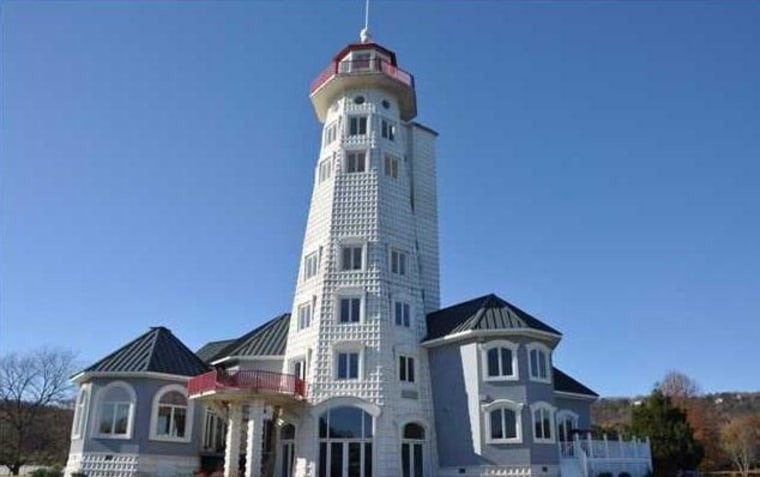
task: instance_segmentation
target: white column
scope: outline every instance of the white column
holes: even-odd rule
[[[228,422],[225,451],[224,477],[238,477],[238,469],[240,453],[242,422],[242,405],[238,403],[232,403],[229,405],[228,418]]]
[[[261,477],[262,455],[263,422],[264,408],[264,401],[259,399],[249,401],[249,416],[247,433],[248,435],[246,450],[246,462],[245,477]]]

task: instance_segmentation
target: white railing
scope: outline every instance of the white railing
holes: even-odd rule
[[[627,473],[632,477],[644,477],[652,467],[650,444],[648,438],[643,440],[633,437],[628,440],[619,439],[609,440],[605,434],[601,440],[594,439],[589,432],[585,437],[575,434],[573,442],[560,442],[560,456],[565,459],[576,459],[584,477],[594,477],[604,472],[609,472],[614,476],[618,476],[622,473]]]

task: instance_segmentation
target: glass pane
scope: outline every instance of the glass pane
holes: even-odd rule
[[[342,249],[342,269],[344,270],[348,270],[350,269],[351,259],[351,254],[352,252],[350,248],[347,247]]]
[[[539,361],[539,375],[542,379],[547,377],[546,370],[546,355],[543,351],[538,353]]]
[[[364,443],[364,457],[365,461],[364,470],[364,477],[372,477],[373,464],[372,447],[372,443]]]
[[[290,477],[290,444],[286,444],[282,446],[281,474],[281,477]]]
[[[487,351],[487,372],[489,377],[499,376],[499,365],[498,361],[499,357],[498,353],[498,349],[494,348]]]
[[[160,399],[158,403],[164,404],[168,404],[186,406],[187,404],[185,397],[181,393],[177,391],[171,391],[163,394]]]
[[[174,421],[175,433],[176,437],[185,438],[186,416],[186,408],[182,407],[174,407]]]
[[[402,477],[410,477],[410,469],[411,465],[410,460],[410,444],[404,443],[401,448],[402,460]]]
[[[320,443],[319,460],[319,468],[318,473],[319,477],[327,477],[327,443]]]
[[[359,322],[360,316],[360,303],[361,303],[359,298],[355,298],[351,300],[351,321],[354,322]]]
[[[158,418],[156,432],[159,435],[170,435],[170,429],[171,407],[165,406],[160,406],[158,410]]]
[[[327,438],[327,430],[328,428],[327,419],[329,412],[330,411],[328,411],[320,417],[319,422],[319,437],[322,438]]]
[[[102,406],[101,415],[101,422],[99,428],[99,432],[105,434],[110,434],[112,431],[112,425],[114,418],[114,403],[106,403]]]
[[[362,268],[362,247],[353,247],[353,269],[358,270]],[[359,171],[363,171],[364,169],[363,162],[364,160],[362,155],[360,164]]]
[[[342,472],[343,446],[343,442],[331,442],[330,469],[330,477],[343,477]]]
[[[338,407],[330,410],[330,438],[357,438],[362,436],[362,418],[363,410],[352,407]]]
[[[126,403],[120,403],[116,405],[116,411],[115,434],[126,434],[128,425],[130,405]]]
[[[407,358],[408,376],[408,382],[412,383],[415,381],[414,370],[414,358]]]
[[[395,302],[395,321],[396,325],[401,325],[402,323],[403,312],[402,311],[402,303],[398,302]]]
[[[538,377],[538,365],[537,350],[531,350],[529,354],[530,356],[530,360],[531,376],[534,377]]]
[[[363,416],[364,426],[364,437],[366,438],[370,438],[373,436],[372,417],[369,413],[363,412],[362,411]]]
[[[542,438],[543,435],[541,427],[542,427],[541,420],[541,412],[542,411],[538,410],[534,413],[534,427],[535,437],[540,438]]]
[[[129,394],[126,389],[121,386],[115,386],[108,390],[103,399],[103,400],[107,402],[111,402],[122,401],[122,402],[131,401],[131,398]]]
[[[505,438],[517,438],[516,420],[516,415],[514,411],[507,409],[503,409],[504,417],[504,430]]]
[[[291,424],[287,424],[282,427],[281,432],[281,439],[287,440],[291,440],[295,438],[295,427]],[[322,437],[321,434],[320,437]]]
[[[404,317],[404,326],[409,327],[410,325],[410,306],[409,304],[405,304],[403,305]]]
[[[513,376],[512,361],[512,353],[511,349],[507,348],[500,348],[501,354],[502,376]]]
[[[403,435],[405,439],[417,439],[421,440],[424,439],[424,429],[419,425],[415,423],[410,423],[405,426]]]
[[[490,413],[491,435],[491,439],[503,439],[504,435],[502,427],[502,410],[495,410]]]
[[[402,381],[406,381],[406,359],[404,356],[400,356],[399,359],[399,379]]]
[[[357,442],[353,442],[348,444],[348,477],[361,477],[361,443]]]
[[[340,314],[340,322],[347,322],[349,321],[350,311],[350,300],[348,299],[341,299],[340,302],[341,309]]]
[[[348,376],[348,355],[345,353],[340,353],[338,357],[338,378],[342,379],[346,379]]]
[[[551,426],[550,421],[548,416],[548,412],[547,414],[543,421],[544,433],[544,438],[549,439],[551,439],[552,432],[551,431]]]
[[[423,449],[422,444],[413,444],[414,454],[414,477],[423,477]]]
[[[359,367],[358,363],[359,357],[357,353],[350,353],[349,356],[349,376],[352,380],[358,378],[358,367]]]

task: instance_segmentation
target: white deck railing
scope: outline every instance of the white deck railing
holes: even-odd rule
[[[575,433],[573,442],[560,442],[560,454],[563,459],[571,458],[576,460],[584,477],[595,477],[601,473],[608,472],[617,477],[622,473],[628,473],[632,477],[643,477],[652,469],[650,443],[648,438],[643,440],[633,437],[628,440],[619,439],[609,440],[605,434],[601,440],[595,439],[589,433],[582,437]]]

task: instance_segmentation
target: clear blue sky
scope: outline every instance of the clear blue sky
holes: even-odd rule
[[[444,305],[494,291],[565,333],[555,361],[604,395],[644,394],[669,369],[679,369],[695,378],[707,390],[760,390],[760,2],[374,2],[371,21],[375,39],[398,53],[400,64],[417,76],[419,121],[439,131],[438,150],[442,293]],[[0,133],[0,353],[52,344],[76,350],[83,365],[94,361],[156,324],[164,324],[194,349],[209,340],[233,337],[290,308],[321,128],[308,101],[308,85],[341,47],[359,36],[363,2],[48,2],[4,1],[0,7],[2,118]]]

